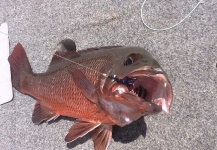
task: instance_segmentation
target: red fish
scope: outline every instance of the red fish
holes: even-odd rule
[[[92,139],[94,143],[95,150],[106,150],[112,135],[112,125],[124,126],[129,124],[143,116],[158,113],[162,111],[169,113],[172,101],[172,87],[168,79],[166,74],[155,59],[144,49],[137,47],[109,46],[109,47],[92,48],[76,52],[76,48],[75,43],[69,39],[60,42],[59,49],[54,55],[47,71],[39,74],[33,73],[25,51],[21,44],[17,44],[9,58],[11,67],[13,87],[22,93],[33,96],[37,100],[32,117],[33,123],[37,124],[54,119],[60,116],[65,116],[72,117],[77,119],[69,131],[65,138],[65,142],[70,142],[92,131]]]

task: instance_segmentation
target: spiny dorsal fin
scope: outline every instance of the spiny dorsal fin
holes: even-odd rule
[[[49,120],[49,121],[58,117],[59,115],[55,113],[48,108],[46,106],[42,104],[38,101],[39,102],[36,102],[34,110],[32,117],[32,119],[33,123],[38,124],[39,124],[43,121]]]
[[[92,51],[100,50],[105,49],[110,49],[120,47],[122,46],[106,46],[104,47],[99,47],[89,48],[84,50],[78,51],[77,52],[74,50],[69,50],[65,51],[65,50],[58,49],[53,56],[52,60],[51,61],[50,66],[56,63],[64,58],[68,59],[72,59],[78,57],[83,53],[89,52]],[[61,58],[62,56],[63,58]]]
[[[71,142],[75,140],[80,137],[84,136],[85,135],[99,126],[100,126],[101,123],[97,121],[86,121],[79,119],[76,120],[76,121],[70,129],[68,134],[66,135],[65,140],[67,142]]]
[[[108,146],[111,139],[112,133],[112,126],[110,125],[101,125],[92,132],[92,139],[94,143],[95,150],[106,150]]]
[[[115,48],[124,47],[122,46],[104,46],[100,47],[96,47],[88,48],[77,52],[81,54],[82,53],[89,52],[90,51],[103,50],[109,50]]]
[[[108,50],[113,48],[122,47],[120,46],[105,46],[107,47],[90,48],[83,50],[75,52],[76,51],[56,51],[52,58],[51,62],[47,71],[47,72],[51,72],[55,70],[56,69],[57,69],[55,64],[58,64],[59,62],[68,61],[70,64],[70,61],[69,60],[73,60],[75,58],[79,57],[84,53],[100,50]],[[64,60],[66,59],[70,59],[68,60]]]

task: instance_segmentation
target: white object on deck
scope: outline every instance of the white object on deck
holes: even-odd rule
[[[3,104],[12,100],[13,97],[12,88],[11,78],[10,65],[8,61],[9,53],[9,46],[8,31],[8,27],[7,23],[2,23],[0,27],[0,104]]]

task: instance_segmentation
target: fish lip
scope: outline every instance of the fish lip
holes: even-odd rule
[[[133,83],[135,85],[134,86],[132,90],[130,89],[125,85],[128,88],[123,88],[123,84],[121,87],[122,93],[127,93],[131,94],[135,96],[139,96],[141,98],[138,93],[134,90],[140,86],[147,90],[148,89],[148,94],[151,93],[147,99],[142,98],[145,99],[143,100],[150,102],[150,103],[161,107],[163,112],[164,111],[167,114],[169,114],[172,102],[173,95],[172,92],[172,87],[169,81],[165,72],[160,68],[154,68],[150,66],[144,66],[146,67],[142,67],[133,71],[127,75],[122,77],[118,77],[121,78],[127,77],[130,78],[134,78],[138,79]],[[156,91],[151,90],[149,86],[148,88],[146,84],[145,81],[147,79],[153,80],[151,81],[156,84],[157,84],[157,86]],[[112,87],[112,92],[116,90],[120,87],[120,83],[115,82],[109,87]]]
[[[143,66],[145,67],[141,67],[132,71],[132,72],[127,75],[127,76],[132,77],[139,76],[137,75],[143,76],[147,76],[149,75],[152,76],[150,75],[163,74],[164,76],[165,72],[160,68],[156,68],[149,66]]]

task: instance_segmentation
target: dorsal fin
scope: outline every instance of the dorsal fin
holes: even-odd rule
[[[103,46],[101,47],[96,47],[88,48],[77,52],[80,54],[91,51],[102,50],[104,50],[109,49],[107,50],[120,47],[124,47],[122,46]]]
[[[57,50],[60,51],[66,52],[67,51],[71,51],[76,52],[76,46],[75,42],[71,39],[65,39],[61,41],[60,42],[57,47]]]
[[[70,59],[72,59],[78,57],[83,53],[89,52],[92,51],[100,50],[105,49],[110,49],[119,47],[123,47],[121,46],[107,46],[103,47],[96,47],[90,48],[76,52],[74,51],[65,51],[59,50],[61,51],[56,51],[52,58],[50,65],[50,66],[56,63],[61,60],[63,60],[63,58]]]

